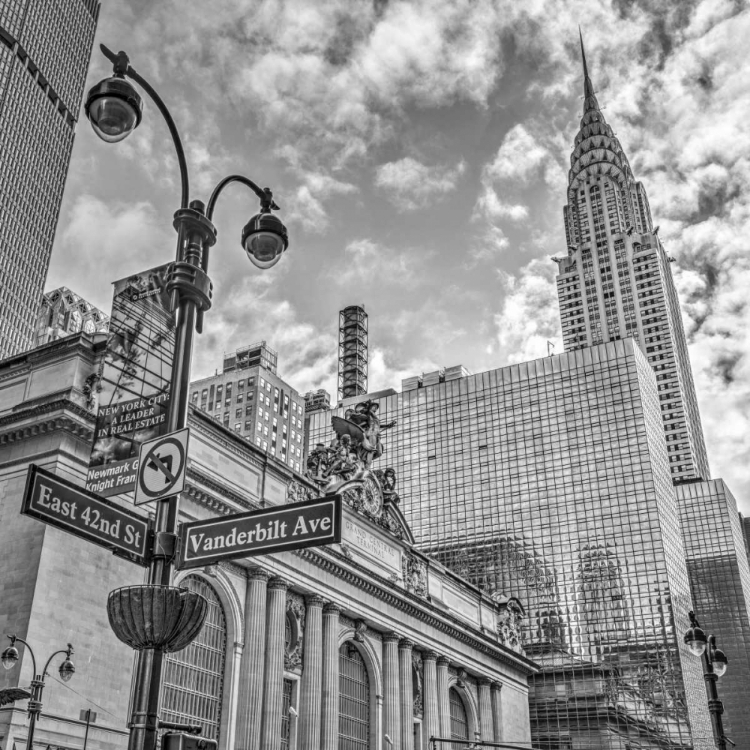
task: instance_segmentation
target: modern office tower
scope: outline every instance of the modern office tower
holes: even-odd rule
[[[34,341],[35,346],[40,346],[63,337],[82,332],[90,333],[107,332],[109,323],[109,316],[66,287],[62,287],[43,295],[36,322]]]
[[[360,395],[367,392],[368,374],[368,317],[365,311],[364,305],[353,305],[345,308],[339,312],[339,354],[338,377],[338,400]]]
[[[660,415],[659,392],[648,360],[632,339],[625,339],[377,398],[380,423],[397,422],[382,435],[385,452],[375,466],[395,468],[401,505],[421,548],[492,594],[518,596],[527,611],[524,649],[544,670],[529,683],[533,748],[585,747],[713,748],[702,667],[683,644],[691,598],[677,506]],[[331,441],[331,415],[343,416],[349,406],[373,395],[346,400],[335,411],[311,414],[308,444]]]
[[[276,375],[277,354],[263,341],[225,355],[223,372],[191,383],[191,403],[210,414],[216,420],[290,466],[295,471],[301,470],[304,442],[304,402],[298,392]]]
[[[725,711],[723,718],[725,734],[740,748],[750,746],[750,716],[747,709],[747,698],[750,685],[750,568],[742,525],[735,498],[721,479],[703,482],[685,483],[676,487],[689,574],[696,616],[705,631],[716,635],[718,645],[726,654],[729,662],[727,672],[718,681],[718,689]]]
[[[567,257],[553,259],[559,264],[557,282],[564,344],[567,351],[633,336],[655,370],[673,480],[709,478],[709,467],[680,310],[670,266],[673,259],[667,255],[653,224],[644,185],[636,181],[622,147],[604,118],[595,95],[582,46],[584,75],[584,112],[571,157],[564,220],[568,251]]]
[[[52,246],[100,7],[98,0],[70,0],[64,3],[45,0],[14,0],[0,3],[0,359],[29,348],[34,342],[34,328],[47,274]]]

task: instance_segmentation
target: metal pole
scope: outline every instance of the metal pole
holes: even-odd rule
[[[31,684],[33,689],[33,694],[28,704],[28,712],[30,717],[28,737],[27,738],[27,750],[33,750],[33,741],[35,730],[36,721],[38,716],[41,711],[42,703],[41,705],[42,692],[44,685],[43,676],[36,675]]]
[[[90,723],[91,711],[90,709],[86,709],[86,722],[85,733],[84,737],[83,750],[86,750]]]
[[[160,701],[164,659],[162,650],[146,649],[139,654],[128,750],[155,750],[158,738]],[[168,433],[181,429],[187,425],[191,358],[199,309],[198,302],[189,294],[178,294],[176,313],[176,340],[170,388],[170,403],[168,417]],[[149,571],[149,585],[171,586],[176,538],[179,496],[173,496],[158,503],[155,528],[156,536],[154,555]],[[214,243],[216,235],[212,224],[203,215],[203,204],[197,201],[176,213],[175,224],[178,231],[177,263],[183,263],[201,269],[205,247]]]
[[[710,652],[715,646],[715,640],[714,636],[709,636],[707,647],[703,655],[705,667],[704,679],[706,683],[709,696],[708,706],[712,721],[716,746],[721,750],[726,750],[726,742],[723,727],[722,717],[723,711],[723,704],[718,695],[717,684],[718,678],[713,669]]]

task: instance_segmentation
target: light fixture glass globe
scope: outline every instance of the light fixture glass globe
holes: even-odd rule
[[[721,649],[715,649],[713,654],[712,663],[713,670],[718,677],[722,677],[727,671],[727,657]]]
[[[706,649],[708,639],[703,629],[698,626],[694,626],[689,628],[684,637],[684,641],[692,654],[699,657],[702,656]]]
[[[75,667],[71,660],[66,658],[61,664],[59,670],[60,677],[63,681],[68,682],[72,677],[75,672]]]
[[[258,267],[264,269],[269,268],[276,264],[280,258],[284,250],[283,242],[278,235],[268,232],[259,232],[249,236],[244,243],[245,249],[251,262]]]
[[[114,76],[100,82],[89,91],[85,107],[85,111],[95,133],[104,141],[110,143],[119,142],[128,136],[139,125],[142,115],[142,100],[131,84],[123,78],[118,76]]]
[[[18,651],[14,646],[10,646],[3,651],[0,661],[5,669],[9,670],[13,668],[19,659],[19,655]]]
[[[288,246],[288,235],[285,227],[279,219],[270,213],[260,213],[250,219],[243,229],[242,236],[242,244],[247,253],[250,260],[254,265],[262,269],[269,268],[276,264]]]
[[[112,143],[122,141],[135,129],[137,120],[136,112],[129,103],[114,97],[101,97],[94,102],[89,110],[89,119],[96,134],[105,142]]]

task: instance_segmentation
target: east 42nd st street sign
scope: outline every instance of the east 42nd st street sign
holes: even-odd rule
[[[181,534],[180,569],[198,567],[223,560],[341,542],[341,525],[342,501],[339,495],[331,495],[320,499],[270,508],[221,518],[182,524]]]
[[[115,553],[141,565],[147,565],[146,556],[150,526],[148,521],[33,464],[29,468],[21,513],[34,517],[56,527],[109,549]]]

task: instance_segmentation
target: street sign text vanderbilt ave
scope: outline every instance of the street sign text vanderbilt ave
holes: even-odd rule
[[[332,495],[317,500],[280,506],[221,518],[182,524],[179,568],[198,567],[223,560],[341,542],[341,525],[342,503],[340,496]]]

